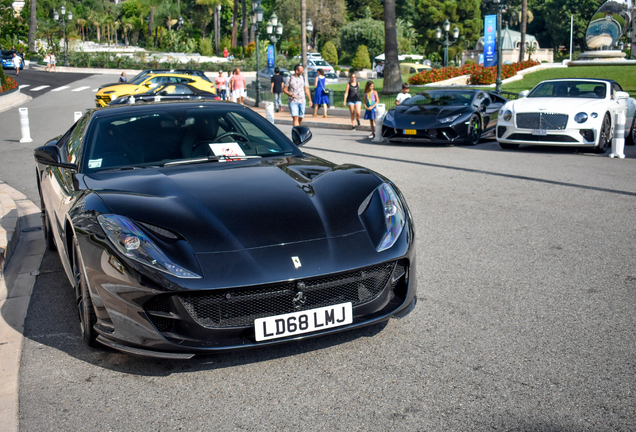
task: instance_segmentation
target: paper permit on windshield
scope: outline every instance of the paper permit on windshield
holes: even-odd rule
[[[245,154],[237,142],[231,142],[227,143],[219,143],[209,144],[209,145],[215,156],[245,156]],[[231,160],[240,160],[240,158],[235,159],[220,159],[219,162],[223,162]]]

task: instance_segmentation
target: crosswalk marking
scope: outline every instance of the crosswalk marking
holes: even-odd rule
[[[63,86],[50,90],[55,92],[63,90],[70,88],[70,86]]]
[[[30,86],[29,84],[23,84],[25,85],[21,85],[20,84],[19,89],[23,89],[27,87],[31,87]]]
[[[83,87],[79,87],[71,91],[76,92],[82,91],[89,88],[91,86],[81,86]]]
[[[100,89],[96,88],[92,90],[92,92],[96,92]]]
[[[39,86],[35,88],[32,88],[31,91],[39,91],[44,89],[50,87],[49,85],[41,85],[43,86]]]

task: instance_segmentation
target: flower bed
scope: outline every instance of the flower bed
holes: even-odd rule
[[[9,77],[5,77],[6,79],[6,85],[2,85],[2,88],[0,89],[0,93],[12,90],[18,87],[17,83],[13,78]]]
[[[442,81],[464,75],[470,75],[469,83],[475,85],[493,84],[496,80],[496,66],[486,68],[477,64],[467,64],[460,67],[450,67],[425,71],[412,76],[408,80],[409,84],[427,84]],[[502,65],[502,80],[515,75],[519,71],[540,64],[538,61],[529,60],[519,63],[515,63]]]

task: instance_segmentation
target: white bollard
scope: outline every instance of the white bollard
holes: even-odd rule
[[[386,113],[386,104],[378,104],[376,110],[376,117],[375,130],[374,132],[375,136],[372,141],[375,142],[380,142],[384,141],[382,137],[382,130],[383,120]]]
[[[614,158],[625,158],[624,150],[625,140],[625,136],[626,110],[621,110],[616,113],[615,129],[614,132],[614,136],[612,140],[612,145],[611,152],[609,157]]]
[[[81,111],[79,112],[74,112],[74,122],[77,122],[82,116],[83,115]]]
[[[275,113],[274,104],[271,102],[266,102],[265,107],[266,119],[272,123],[273,124],[275,123],[274,118],[274,111]]]
[[[33,141],[30,135],[30,130],[28,114],[28,108],[19,108],[19,112],[22,138],[20,140],[21,143],[31,142]]]

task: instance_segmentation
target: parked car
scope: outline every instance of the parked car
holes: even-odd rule
[[[188,69],[149,69],[141,72],[134,77],[128,79],[128,83],[129,83],[130,83],[148,75],[151,75],[163,73],[170,73],[184,75],[191,75],[196,76],[206,81],[211,82],[204,72],[200,70]],[[102,85],[97,89],[101,90],[102,88],[125,84],[127,83],[112,83]]]
[[[508,101],[492,92],[472,89],[463,89],[444,88],[424,91],[405,100],[397,106],[388,111],[383,121],[382,136],[392,142],[403,142],[442,143],[472,145],[477,144],[483,135],[494,131],[499,109]]]
[[[400,70],[401,74],[406,75],[419,73],[423,71],[431,70],[431,66],[425,65],[426,64],[406,63],[400,63]]]
[[[90,347],[101,344],[131,354],[174,359],[223,350],[259,347],[353,329],[407,315],[416,305],[416,253],[413,220],[402,193],[391,181],[371,170],[352,164],[335,164],[303,152],[299,147],[312,139],[311,131],[305,126],[292,127],[291,140],[259,114],[244,106],[221,101],[181,101],[113,106],[89,111],[64,134],[34,150],[46,246],[57,250],[74,295],[73,307],[78,311],[82,338]]]
[[[189,84],[171,83],[167,84],[159,85],[144,93],[120,97],[111,101],[108,105],[131,104],[141,102],[151,102],[181,100],[196,100],[200,99],[221,100],[215,93],[201,90]]]
[[[271,79],[274,74],[274,68],[264,68],[259,71],[259,79],[262,87],[270,88],[271,83]],[[288,77],[291,73],[290,71],[284,68],[280,68],[280,74],[284,77]]]
[[[123,96],[134,95],[138,93],[144,93],[158,85],[170,83],[180,83],[189,84],[201,90],[216,94],[216,89],[214,84],[197,76],[190,75],[170,74],[148,74],[124,84],[103,88],[97,92],[95,102],[97,107],[101,107],[105,106],[115,99]]]
[[[627,110],[625,130],[626,144],[633,145],[636,141],[636,101],[625,92],[616,81],[603,79],[576,79],[549,79],[540,83],[530,91],[522,91],[519,99],[510,101],[501,109],[497,129],[497,140],[503,149],[517,149],[521,144],[536,145],[590,147],[601,154],[610,148],[615,122],[615,114],[620,110]]]
[[[1,50],[1,56],[2,68],[5,69],[14,69],[14,63],[13,58],[17,51],[11,50]],[[20,70],[24,70],[24,61],[23,61],[20,66]]]
[[[307,55],[308,60],[323,60],[321,53],[317,52],[308,52]],[[302,60],[302,56],[300,55],[296,55],[298,56],[294,56],[293,59],[298,60]]]
[[[326,83],[327,84],[338,84],[340,81],[338,77],[335,73],[325,73]],[[308,78],[309,84],[311,87],[314,83],[317,73],[316,71],[308,71]]]
[[[322,69],[326,73],[335,73],[334,68],[325,61],[323,60],[315,59],[309,60],[308,58],[307,65],[307,70],[310,71],[317,71],[318,69]]]

